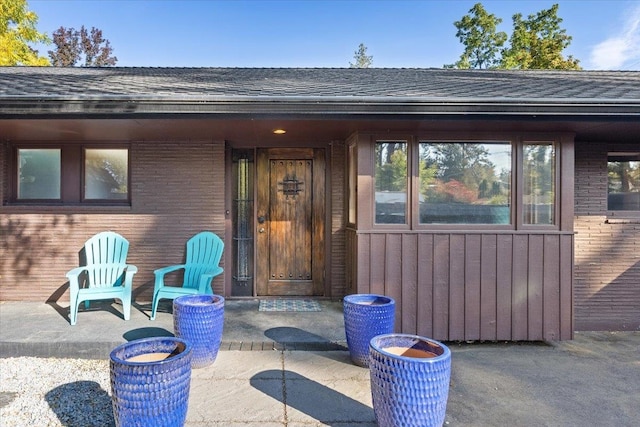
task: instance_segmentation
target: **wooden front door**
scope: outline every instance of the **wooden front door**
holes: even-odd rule
[[[324,273],[325,255],[324,244],[325,214],[325,162],[324,149],[264,149],[258,151],[256,184],[257,188],[256,251],[256,281],[258,296],[294,295],[301,296],[324,295]]]

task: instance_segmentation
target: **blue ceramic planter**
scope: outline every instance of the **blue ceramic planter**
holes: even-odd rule
[[[369,367],[369,345],[372,338],[377,335],[393,333],[395,322],[395,301],[391,298],[383,295],[371,294],[354,294],[344,297],[343,306],[345,333],[350,356],[354,364],[364,367]]]
[[[174,337],[156,337],[131,341],[116,347],[110,354],[110,377],[112,393],[112,402],[116,427],[146,427],[151,426],[176,427],[183,426],[186,420],[191,376],[191,347],[188,342]]]
[[[178,337],[189,341],[193,347],[191,363],[192,368],[201,368],[213,364],[217,356],[222,339],[224,320],[224,297],[217,295],[184,295],[173,300],[174,334]]]
[[[387,334],[374,337],[370,343],[370,373],[373,408],[379,427],[431,427],[442,426],[444,422],[448,397],[451,367],[451,354],[449,349],[443,344],[428,338],[405,334]]]

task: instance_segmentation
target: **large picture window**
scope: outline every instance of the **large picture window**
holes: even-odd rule
[[[511,178],[512,174],[511,151],[511,143],[431,142],[419,142],[419,224],[511,224]]]
[[[407,220],[407,185],[408,179],[407,156],[407,141],[378,141],[375,146],[375,223],[380,224],[405,224]]]
[[[610,153],[608,159],[608,196],[607,203],[609,211],[636,211],[640,212],[640,153]]]

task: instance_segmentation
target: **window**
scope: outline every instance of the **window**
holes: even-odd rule
[[[523,202],[522,221],[524,225],[553,225],[555,221],[555,171],[556,167],[555,154],[555,148],[553,143],[523,143],[523,191],[522,198]]]
[[[607,203],[609,211],[640,211],[640,153],[610,153],[608,159],[608,194]]]
[[[84,198],[90,200],[128,199],[128,150],[124,149],[85,149],[84,164]]]
[[[419,142],[419,224],[511,224],[511,143],[428,142]]]
[[[61,196],[61,149],[19,149],[17,152],[17,169],[18,173],[17,184],[17,198],[25,200],[59,200]]]
[[[405,224],[407,216],[407,185],[408,181],[407,156],[407,141],[377,141],[375,147],[375,223],[380,224]]]
[[[432,139],[425,135],[407,135],[397,139],[384,139],[374,140],[372,159],[374,170],[374,226],[385,228],[402,225],[414,229],[497,229],[504,230],[527,229],[554,229],[558,227],[559,203],[559,170],[558,143],[555,138],[539,140],[528,140],[516,134],[503,135],[494,139],[444,140],[442,134],[434,133],[437,137]],[[638,161],[627,168],[638,178]],[[636,198],[638,189],[636,180],[635,186]]]
[[[123,146],[97,147],[84,146],[80,144],[25,143],[14,147],[14,160],[10,165],[12,185],[9,199],[10,203],[45,204],[108,204],[129,205],[129,149]]]

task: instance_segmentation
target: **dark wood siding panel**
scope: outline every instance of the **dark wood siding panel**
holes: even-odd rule
[[[434,306],[433,301],[434,297],[433,266],[434,253],[433,249],[434,241],[434,235],[419,234],[418,236],[417,257],[418,264],[417,267],[417,297],[416,301],[417,307],[417,334],[423,336],[430,337],[434,336],[433,321],[433,316]]]
[[[574,324],[573,311],[573,281],[574,273],[573,269],[574,249],[574,241],[573,236],[565,235],[560,236],[560,245],[561,249],[559,259],[560,273],[559,296],[560,306],[559,308],[560,334],[559,340],[566,340],[573,339]]]
[[[449,301],[450,305],[449,312],[449,340],[465,340],[465,330],[465,235],[450,235],[450,253],[449,266],[450,270],[449,275],[450,279],[449,284]]]
[[[402,235],[402,257],[401,261],[402,275],[401,304],[402,308],[401,315],[402,313],[401,322],[397,330],[401,330],[406,333],[417,334],[418,298],[417,280],[418,264],[417,256],[418,252],[417,244],[418,240],[418,236],[414,234]]]
[[[480,323],[481,301],[481,243],[482,235],[466,235],[465,242],[465,264],[464,269],[465,273],[464,290],[464,321],[465,327],[464,334],[465,340],[471,340],[475,341],[480,339]]]
[[[496,247],[496,336],[498,340],[510,340],[512,336],[512,328],[513,274],[513,239],[511,235],[498,235],[496,239],[497,246]]]
[[[396,233],[372,233],[368,252],[372,275],[371,283],[378,283],[372,277],[382,277],[381,293],[394,297],[401,307],[395,328],[400,332],[413,333],[445,341],[510,340],[527,341],[568,339],[571,335],[571,315],[563,312],[565,303],[570,305],[571,291],[571,268],[570,264],[572,235],[555,233],[496,234],[490,233]],[[359,282],[361,293],[367,288],[367,283]]]
[[[543,270],[544,274],[543,281],[543,338],[546,340],[558,340],[560,335],[560,266],[557,260],[561,257],[560,246],[560,241],[557,236],[544,236],[544,263]]]
[[[433,336],[443,340],[449,340],[449,286],[450,280],[449,271],[450,248],[448,235],[434,235],[434,242],[433,273]]]
[[[371,235],[362,234],[358,235],[356,233],[358,251],[357,258],[357,286],[356,293],[373,293],[371,286],[371,270],[370,272],[371,264]]]
[[[385,281],[386,277],[385,270],[388,258],[386,250],[386,235],[382,234],[375,234],[370,237],[371,242],[370,255],[370,260],[376,260],[370,264],[370,283],[369,288],[371,293],[378,294],[385,294]]]
[[[529,238],[529,274],[527,290],[528,294],[528,314],[527,312],[528,339],[538,340],[542,340],[543,309],[542,298],[543,276],[544,244],[544,236],[540,235],[531,235]]]
[[[388,295],[396,301],[395,318],[396,329],[400,329],[402,324],[402,297],[403,279],[402,275],[403,267],[402,238],[402,234],[387,234],[385,244],[383,245],[386,255],[385,261],[384,277],[384,286],[382,291],[377,293]],[[384,238],[384,235],[379,236]]]
[[[481,261],[480,286],[480,334],[479,339],[484,340],[497,340],[497,313],[496,309],[497,305],[497,235],[483,235],[481,238],[481,247],[480,251]]]
[[[518,255],[512,258],[513,266],[512,311],[512,340],[526,340],[528,328],[527,321],[528,273],[528,235],[515,235],[513,245],[513,253]]]

